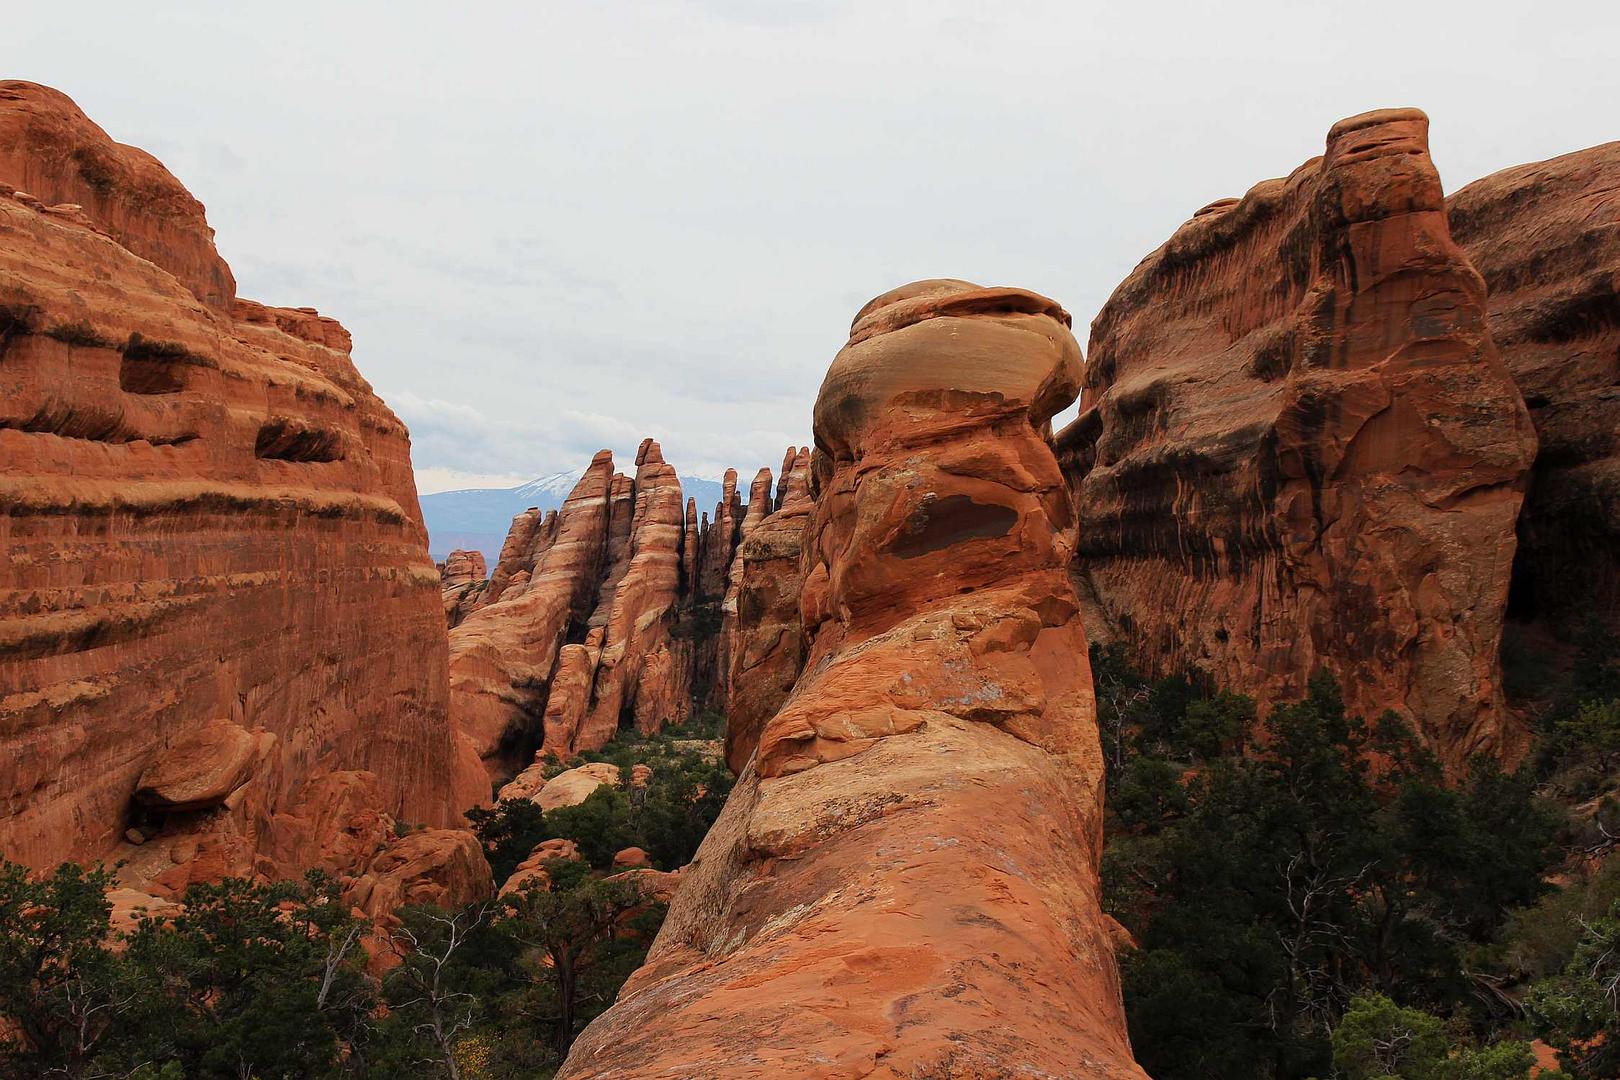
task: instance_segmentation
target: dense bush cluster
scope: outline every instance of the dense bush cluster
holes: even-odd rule
[[[643,958],[664,914],[633,879],[611,874],[612,855],[626,846],[642,846],[659,867],[672,869],[688,862],[731,788],[731,777],[695,729],[617,743],[595,757],[621,765],[625,787],[601,789],[580,805],[545,814],[525,800],[473,814],[499,883],[543,840],[560,836],[577,841],[583,859],[548,861],[544,880],[460,911],[407,907],[386,940],[343,904],[337,883],[322,875],[272,885],[234,879],[189,889],[176,916],[140,918],[130,929],[114,931],[111,922],[111,871],[64,865],[46,877],[5,862],[0,869],[0,1077],[155,1080],[337,1077],[513,1080],[551,1075],[584,1025],[606,1008]],[[646,787],[632,786],[627,773],[637,763],[653,768]]]
[[[1612,777],[1582,749],[1589,739],[1601,747],[1612,702],[1593,679],[1547,716],[1536,754],[1514,774],[1478,759],[1459,782],[1447,783],[1430,753],[1392,713],[1369,722],[1347,715],[1337,686],[1328,677],[1315,680],[1305,701],[1275,709],[1258,723],[1253,702],[1179,678],[1151,681],[1136,676],[1118,650],[1095,649],[1093,657],[1109,786],[1104,903],[1139,943],[1120,957],[1127,1011],[1138,1059],[1157,1079],[1338,1077],[1407,1080],[1505,1080],[1529,1075],[1529,1038],[1540,1037],[1563,1051],[1563,1068],[1583,1080],[1619,1076],[1620,980],[1603,971],[1606,942],[1620,947],[1620,908],[1612,915],[1620,869],[1573,875],[1561,891],[1549,882],[1553,872],[1606,852],[1601,813],[1577,823],[1555,799],[1554,777],[1580,773],[1587,796]]]
[[[577,806],[560,808],[545,814],[528,800],[501,800],[493,808],[472,810],[468,815],[483,841],[496,881],[503,881],[540,841],[558,837],[573,840],[586,860],[597,869],[608,869],[616,852],[632,846],[643,848],[656,868],[672,871],[689,862],[728,797],[733,781],[718,752],[718,717],[704,714],[686,728],[672,728],[648,737],[625,733],[601,750],[588,752],[547,770],[554,774],[588,761],[606,762],[620,767],[620,786],[603,785]],[[647,765],[652,773],[644,787],[632,783],[632,768]]]

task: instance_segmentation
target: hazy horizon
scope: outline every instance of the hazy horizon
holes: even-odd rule
[[[955,277],[1035,288],[1069,307],[1079,336],[1113,288],[1198,208],[1315,157],[1332,122],[1374,108],[1415,104],[1432,117],[1432,150],[1449,192],[1489,172],[1615,139],[1614,4],[1564,4],[1555,20],[1528,6],[1447,14],[1422,5],[1196,4],[1172,14],[1145,6],[785,3],[694,0],[684,3],[495,5],[471,14],[423,4],[277,5],[275,10],[158,4],[25,8],[10,15],[5,74],[63,90],[116,139],[154,152],[203,203],[244,297],[319,308],[352,330],[358,368],[410,427],[420,490],[507,486],[583,466],[603,446],[625,463],[651,434],[684,476],[776,468],[788,443],[808,443],[811,401],[855,310],[873,295],[917,277]]]

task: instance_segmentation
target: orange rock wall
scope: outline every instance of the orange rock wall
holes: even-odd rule
[[[1595,617],[1620,630],[1620,142],[1612,142],[1549,160],[1505,170],[1466,186],[1446,201],[1451,233],[1486,280],[1490,333],[1527,403],[1540,443],[1518,531],[1519,544],[1509,610],[1513,618],[1548,623],[1566,634]]]
[[[317,857],[287,840],[313,832],[312,780],[337,773],[367,777],[375,811],[417,824],[449,825],[478,794],[447,723],[444,616],[415,497],[407,432],[352,365],[348,332],[310,309],[271,308],[233,297],[229,271],[214,251],[201,207],[149,156],[114,143],[58,93],[26,83],[0,83],[0,582],[0,852],[36,867],[66,859],[140,855],[139,874],[165,874],[171,860],[120,842],[131,825],[200,837],[175,842],[175,864],[199,858],[218,872],[292,873]],[[156,822],[131,799],[144,769],[207,725],[253,733],[254,761],[231,764],[226,802]],[[48,207],[32,196],[74,199],[81,207]]]
[[[1078,570],[1097,634],[1123,637],[1149,670],[1201,669],[1222,685],[1272,701],[1299,695],[1311,673],[1325,668],[1339,675],[1351,706],[1370,716],[1392,707],[1412,721],[1451,766],[1479,751],[1513,755],[1522,737],[1503,709],[1496,663],[1517,517],[1536,441],[1528,414],[1487,333],[1485,284],[1448,231],[1439,177],[1427,151],[1427,118],[1415,110],[1386,110],[1342,121],[1329,132],[1325,156],[1199,212],[1119,286],[1093,324],[1081,415],[1058,439],[1081,518]]]

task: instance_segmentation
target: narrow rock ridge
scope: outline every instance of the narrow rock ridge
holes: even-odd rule
[[[1490,333],[1529,408],[1540,442],[1520,523],[1508,615],[1523,622],[1574,628],[1595,617],[1620,631],[1620,142],[1612,142],[1545,161],[1505,170],[1466,186],[1446,201],[1452,233],[1487,284]]]
[[[814,502],[788,494],[745,544],[743,575],[775,523],[801,510],[805,668],[785,706],[764,724],[731,798],[689,868],[646,964],[626,985],[617,1004],[581,1034],[560,1077],[671,1075],[749,1077],[1080,1075],[1141,1079],[1127,1045],[1117,977],[1098,897],[1102,768],[1078,597],[1069,579],[1075,519],[1051,445],[1049,420],[1078,390],[1080,354],[1061,309],[1043,296],[954,282],[917,282],[868,304],[824,381],[815,411]],[[739,643],[757,629],[739,593]]]
[[[15,81],[0,83],[0,565],[0,854],[39,869],[63,860],[123,860],[122,884],[155,896],[227,874],[290,878],[313,866],[343,875],[353,904],[371,912],[370,894],[438,888],[470,900],[484,856],[470,833],[449,828],[487,788],[474,756],[463,751],[448,722],[445,617],[417,503],[406,430],[352,365],[348,332],[312,309],[273,308],[239,298],[198,203],[151,155],[115,143],[56,90]],[[410,860],[395,858],[395,822],[427,826]]]
[[[1481,751],[1514,757],[1524,740],[1503,706],[1496,661],[1514,548],[1514,528],[1536,443],[1529,416],[1486,331],[1484,283],[1448,230],[1439,177],[1427,151],[1428,119],[1416,109],[1374,111],[1333,125],[1324,157],[1199,212],[1117,289],[1093,324],[1081,414],[1057,439],[1081,516],[1077,569],[1094,638],[1122,637],[1146,669],[1162,673],[1190,666],[1267,703],[1299,696],[1313,672],[1337,673],[1352,708],[1371,716],[1391,707],[1411,721],[1450,767]]]

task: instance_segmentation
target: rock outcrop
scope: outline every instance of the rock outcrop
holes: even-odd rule
[[[548,779],[544,775],[544,761],[538,761],[501,789],[499,799],[529,799],[546,811],[578,805],[603,785],[618,787],[621,783],[620,767],[606,762],[591,762],[564,771]]]
[[[38,868],[66,859],[129,858],[124,884],[143,893],[226,873],[289,877],[314,864],[353,875],[389,842],[341,843],[326,801],[342,776],[352,817],[439,827],[456,824],[484,782],[448,726],[443,612],[417,506],[406,431],[352,365],[348,332],[312,309],[271,308],[239,298],[198,203],[149,155],[115,143],[59,93],[27,83],[0,82],[0,630],[0,853]]]
[[[728,712],[731,683],[732,651],[738,634],[737,607],[743,572],[742,548],[748,538],[773,511],[771,470],[761,467],[751,484],[748,503],[737,530],[732,560],[727,570],[725,594],[719,609],[719,631],[709,672],[710,678],[706,698],[708,707],[724,716]]]
[[[1503,707],[1496,661],[1514,548],[1514,529],[1536,441],[1528,414],[1486,331],[1484,283],[1448,231],[1439,177],[1427,151],[1427,117],[1415,110],[1384,110],[1334,124],[1324,157],[1200,211],[1117,289],[1093,324],[1081,415],[1058,439],[1081,516],[1078,572],[1091,607],[1093,634],[1122,636],[1149,671],[1195,668],[1266,703],[1300,695],[1310,674],[1325,668],[1341,677],[1350,706],[1369,716],[1391,707],[1411,721],[1451,767],[1480,751],[1512,756],[1522,739]]]
[[[207,224],[203,207],[158,160],[141,149],[116,143],[63,93],[36,84],[0,80],[0,180],[35,197],[47,206],[66,204],[80,206],[87,219],[125,250],[164,269],[206,306],[229,316],[236,298],[235,277],[215,247],[213,230]]]
[[[1098,897],[1102,769],[1078,598],[1068,576],[1075,518],[1050,443],[1049,418],[1077,392],[1080,354],[1059,306],[1027,291],[925,281],[882,296],[863,309],[824,383],[815,409],[817,502],[805,536],[805,624],[810,658],[789,702],[761,731],[757,752],[683,880],[657,942],[614,1006],[579,1037],[562,1077],[675,1075],[749,1077],[1078,1075],[1140,1078],[1127,1045],[1116,973]]]
[[[1593,616],[1620,630],[1620,142],[1613,142],[1546,161],[1505,170],[1466,186],[1446,201],[1452,235],[1487,282],[1490,333],[1525,400],[1540,439],[1518,531],[1518,547],[1508,608],[1512,617],[1569,632]]]
[[[733,572],[734,582],[722,634],[726,711],[725,758],[733,773],[740,775],[756,746],[761,729],[787,699],[803,667],[804,653],[800,601],[803,585],[801,550],[813,507],[806,484],[808,457],[806,452],[804,468],[790,469],[786,483],[778,485],[783,497],[780,507],[749,530],[740,547]]]
[[[596,598],[595,587],[608,552],[613,464],[610,453],[598,453],[557,514],[540,523],[534,511],[518,516],[497,568],[508,571],[499,591],[493,577],[489,590],[495,597],[450,632],[450,707],[457,729],[469,739],[493,777],[510,776],[528,762],[543,726],[548,680],[570,628],[585,618]]]
[[[628,718],[641,733],[657,731],[665,725],[684,722],[690,711],[687,644],[672,637],[681,592],[682,492],[674,468],[663,460],[658,443],[646,438],[637,452],[634,507],[626,570],[617,583],[605,618],[602,650],[597,663],[592,705],[571,742],[575,749],[603,746]]]
[[[454,628],[472,611],[482,606],[488,587],[488,572],[482,552],[457,549],[450,553],[440,571],[441,600],[444,607],[447,627]]]

